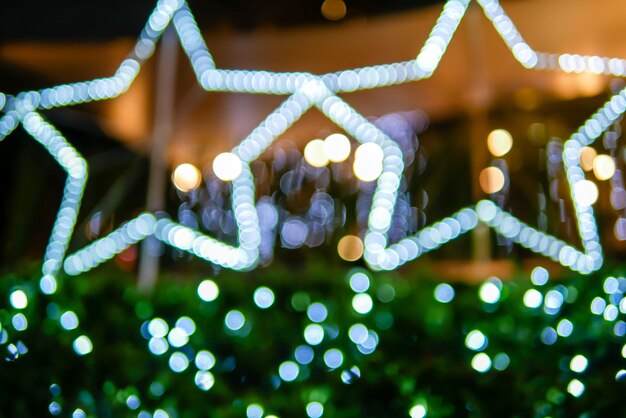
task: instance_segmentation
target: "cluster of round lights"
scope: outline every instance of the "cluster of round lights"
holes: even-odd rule
[[[336,133],[330,135],[325,139],[314,139],[307,144],[304,150],[304,157],[306,162],[310,165],[317,168],[323,167],[327,165],[331,162],[336,163],[344,162],[350,156],[351,148],[350,140],[343,134]],[[377,143],[369,142],[361,145],[355,150],[354,157],[353,170],[356,177],[360,180],[366,182],[371,182],[377,179],[381,174],[383,170],[383,165],[384,153],[381,147]]]
[[[232,152],[225,152],[216,156],[212,164],[213,171],[217,178],[223,181],[232,181],[236,179],[241,175],[243,168],[243,164],[240,158]],[[189,192],[199,187],[202,181],[202,175],[199,169],[191,163],[183,163],[176,167],[172,174],[172,181],[175,187],[182,192]]]
[[[334,133],[323,139],[315,139],[311,141],[305,146],[304,153],[305,161],[312,166],[318,168],[323,167],[329,164],[329,162],[339,163],[344,161],[349,157],[351,150],[351,145],[350,141],[344,134]]]
[[[491,166],[482,170],[479,175],[479,183],[482,190],[488,194],[495,194],[503,189],[507,181],[505,174],[502,169],[496,166]],[[489,133],[487,140],[487,145],[490,152],[493,156],[499,158],[505,156],[511,150],[513,143],[513,137],[506,129],[496,129]]]
[[[583,170],[588,171],[592,171],[597,179],[601,181],[609,180],[616,173],[616,166],[614,158],[606,154],[597,154],[596,150],[589,146],[581,147],[580,154],[580,165]]]

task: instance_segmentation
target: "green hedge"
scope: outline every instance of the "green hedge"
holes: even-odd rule
[[[626,368],[624,313],[618,310],[626,287],[626,280],[604,280],[611,275],[619,279],[620,269],[609,268],[588,277],[573,276],[539,286],[533,285],[526,273],[503,284],[498,302],[490,304],[479,299],[480,285],[452,284],[456,295],[449,304],[436,301],[433,290],[441,282],[425,273],[375,273],[327,264],[318,259],[299,266],[278,264],[249,273],[224,272],[212,277],[191,274],[163,274],[152,296],[143,296],[134,290],[134,276],[111,267],[73,278],[60,278],[55,295],[41,294],[35,268],[1,276],[0,322],[2,326],[0,372],[0,415],[4,417],[46,416],[51,413],[61,416],[123,417],[127,416],[212,417],[246,417],[249,405],[261,405],[266,416],[290,417],[307,416],[306,406],[315,401],[324,406],[324,417],[401,417],[426,411],[428,417],[467,416],[523,417],[626,416],[625,387],[619,372]],[[281,363],[294,360],[294,348],[306,344],[302,331],[312,323],[303,309],[315,301],[327,307],[328,315],[322,323],[326,337],[314,350],[314,360],[308,365],[300,365],[297,380],[285,383],[277,373]],[[180,317],[190,317],[197,327],[187,343],[158,356],[148,349],[148,322],[160,317],[172,328]],[[370,277],[371,313],[357,314],[351,304],[356,293],[350,288],[349,278],[355,271],[363,271]],[[193,360],[199,350],[209,350],[217,361],[210,371],[214,384],[205,392],[194,383],[198,370]],[[489,340],[483,351],[493,363],[486,373],[473,369],[472,361],[479,352],[466,347],[466,337],[473,330],[479,330]],[[546,300],[539,308],[528,308],[522,301],[529,288],[536,288],[544,297],[552,289],[564,298],[563,306],[550,313],[545,310]],[[350,339],[349,327],[360,322],[379,336],[375,352],[364,355]],[[210,277],[219,287],[219,297],[210,303],[199,298],[197,285]],[[273,305],[263,310],[254,304],[253,293],[260,286],[268,286],[276,296]],[[246,323],[239,332],[226,329],[225,316],[234,309],[244,314]],[[324,353],[334,347],[343,353],[343,365],[331,371],[324,361]],[[187,369],[179,373],[172,371],[168,362],[175,351],[190,359]],[[86,335],[94,348],[87,355],[78,355],[73,346],[79,336]],[[74,311],[79,319],[78,328],[67,330],[61,326],[61,314]],[[17,289],[25,292],[29,304],[21,310],[11,305],[11,296]],[[570,369],[573,356],[582,354],[589,362],[582,373]],[[597,296],[608,304],[607,313],[593,314],[590,305]],[[554,333],[565,318],[574,326],[567,338]],[[574,378],[584,385],[584,391],[575,397],[577,383],[570,384]],[[559,295],[551,293],[548,306],[558,306]],[[21,313],[29,324],[22,332],[23,318],[14,316]]]

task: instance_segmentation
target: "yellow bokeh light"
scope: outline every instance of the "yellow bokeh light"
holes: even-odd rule
[[[341,258],[346,261],[355,261],[362,257],[364,248],[362,240],[358,236],[350,235],[346,235],[340,239],[337,247],[338,253]]]
[[[201,181],[201,174],[198,168],[193,165],[188,163],[184,163],[177,166],[174,171],[172,175],[172,181],[177,189],[183,192],[188,192],[196,188],[200,185]]]
[[[351,147],[350,140],[343,134],[336,133],[330,135],[324,140],[323,149],[325,156],[332,162],[342,162],[346,160],[349,156],[351,151]]]
[[[586,146],[581,149],[580,158],[580,162],[581,168],[585,171],[591,171],[594,166],[594,161],[597,155],[597,153],[595,149],[591,147]]]
[[[365,143],[358,147],[355,152],[355,158],[353,166],[353,170],[357,178],[365,182],[370,182],[376,180],[381,174],[383,170],[383,163],[384,153],[380,146],[374,143]]]
[[[480,186],[484,192],[488,194],[492,194],[497,192],[501,190],[504,186],[505,182],[505,177],[503,173],[499,168],[495,167],[487,167],[480,172],[479,178],[479,182]]]
[[[229,152],[218,154],[214,160],[212,166],[215,175],[222,181],[232,181],[239,177],[243,167],[241,159],[236,155]]]
[[[582,206],[591,206],[597,201],[599,193],[596,184],[591,181],[587,180],[582,180],[577,182],[574,186],[574,194],[576,203]]]
[[[499,157],[506,155],[512,147],[513,143],[513,139],[510,133],[503,129],[496,129],[491,132],[488,136],[487,144],[489,150],[494,156]]]
[[[323,16],[327,19],[332,21],[341,20],[346,15],[347,9],[346,5],[343,0],[325,0],[321,7],[321,12]]]
[[[610,179],[614,175],[616,170],[616,166],[614,160],[611,156],[604,154],[600,154],[595,157],[593,161],[593,170],[595,175],[597,179],[602,181]]]
[[[314,167],[322,167],[326,166],[330,162],[324,151],[324,141],[320,139],[314,139],[309,142],[305,147],[304,153],[304,157],[307,163]]]

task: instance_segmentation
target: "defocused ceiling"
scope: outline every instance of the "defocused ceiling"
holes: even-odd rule
[[[67,0],[22,0],[5,2],[2,6],[3,23],[0,27],[0,39],[6,41],[42,40],[46,41],[107,40],[136,35],[145,22],[145,18],[154,6],[155,0],[89,0],[85,1]],[[249,31],[264,27],[291,27],[304,24],[333,24],[324,18],[320,10],[323,0],[267,0],[261,1],[239,0],[189,0],[189,4],[197,18],[205,28],[226,27],[241,31]],[[418,8],[436,3],[442,3],[444,0],[347,0],[347,19],[355,19]]]

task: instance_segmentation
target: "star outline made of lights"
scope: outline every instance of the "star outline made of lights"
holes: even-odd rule
[[[381,65],[314,76],[304,73],[270,73],[263,71],[222,70],[216,69],[191,13],[185,3],[177,3],[178,7],[173,14],[174,22],[182,45],[189,58],[201,86],[208,91],[226,91],[273,94],[295,94],[302,79],[312,77],[321,81],[331,93],[340,93],[404,83],[430,77],[436,68],[471,0],[449,0],[415,61]],[[476,0],[480,5],[517,60],[526,68],[538,70],[555,69],[567,72],[585,72],[610,74],[622,76],[626,73],[624,60],[563,54],[555,59],[554,55],[534,51],[525,43],[504,11],[496,0]],[[391,269],[445,243],[474,228],[476,216],[500,233],[500,216],[494,216],[490,201],[480,201],[475,208],[466,208],[456,214],[418,232],[415,236],[406,238],[386,249],[384,253],[402,255],[402,262],[382,263],[366,259],[371,267]],[[577,258],[573,262],[567,257],[555,257],[573,270],[588,272],[598,269],[602,263],[601,248],[595,232],[590,240],[583,239],[585,251],[593,250],[596,257],[583,253],[547,234],[534,230],[541,238],[552,239]],[[128,234],[134,222],[140,227],[135,229],[127,246],[157,231],[155,219],[148,214],[143,215],[125,224],[103,240],[118,232]],[[575,202],[579,233],[581,229],[581,218],[595,229],[592,207],[582,212]],[[134,50],[152,49],[160,34],[156,34],[148,43],[140,38]],[[433,237],[433,226],[439,234],[433,248],[423,245],[421,253],[419,246]],[[543,248],[530,246],[532,251],[555,258]],[[521,234],[512,241],[525,245],[529,243]],[[496,208],[496,212],[501,211],[507,220],[513,219],[528,228],[511,215]],[[458,219],[459,215],[464,218],[466,229],[459,229]],[[574,190],[571,182],[577,176],[570,176],[568,170],[568,183],[573,196]],[[157,18],[164,30],[163,17],[155,11]],[[176,1],[161,2],[171,6]],[[58,105],[74,104],[82,101],[76,101]],[[183,30],[192,35],[185,37]],[[48,90],[64,88],[59,86]],[[51,102],[47,107],[54,107]],[[110,98],[105,96],[96,99]]]

